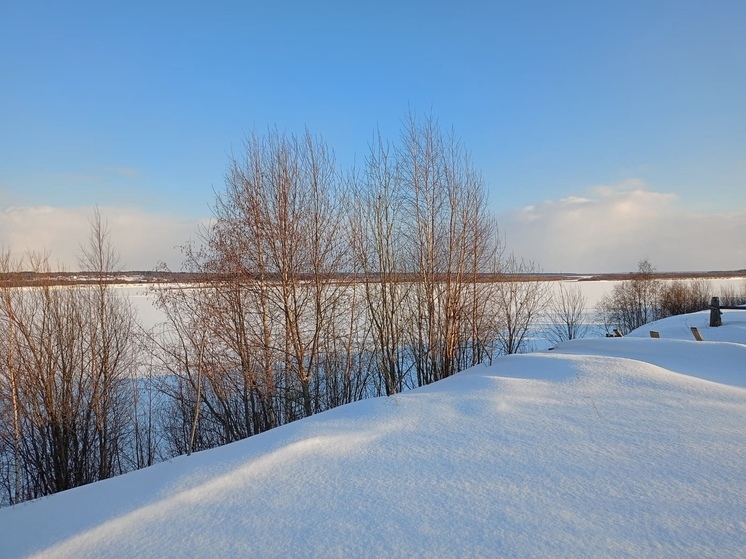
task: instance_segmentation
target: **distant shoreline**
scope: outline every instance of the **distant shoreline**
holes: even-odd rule
[[[190,283],[208,283],[228,281],[234,278],[223,275],[219,276],[186,272],[140,271],[122,271],[101,276],[96,272],[17,272],[0,274],[0,285],[15,287],[39,285],[82,285],[102,282],[111,285]],[[552,273],[532,274],[477,274],[476,282],[487,282],[513,280],[570,281],[584,282],[589,281],[622,281],[634,278],[638,272],[616,273]],[[651,275],[655,279],[666,280],[689,279],[721,279],[746,278],[746,268],[741,270],[700,272],[696,271],[658,272]],[[356,275],[339,275],[336,279],[340,282],[364,281],[365,275]],[[417,276],[405,274],[398,279],[403,282],[417,281]],[[257,277],[246,277],[248,281],[261,279]],[[265,277],[265,281],[273,281],[273,277]],[[467,281],[475,278],[467,274]],[[370,279],[376,279],[373,274]]]

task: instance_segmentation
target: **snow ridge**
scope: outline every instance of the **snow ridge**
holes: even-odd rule
[[[709,342],[694,342],[686,322],[701,320],[696,314],[651,324],[663,338],[647,339],[647,329],[624,338],[573,340],[546,352],[500,358],[432,385],[397,396],[353,403],[224,447],[179,458],[142,470],[0,511],[0,557],[540,557],[746,557],[746,317],[733,316],[716,332],[704,330],[705,339],[729,339]]]

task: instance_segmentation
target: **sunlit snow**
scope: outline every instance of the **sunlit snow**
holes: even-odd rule
[[[598,338],[567,342],[550,351],[500,358],[435,384],[394,397],[374,399],[347,405],[224,447],[179,458],[149,468],[0,511],[0,557],[406,557],[746,557],[746,311],[725,311],[722,328],[708,328],[706,312],[671,318],[647,326],[624,338]],[[690,327],[696,325],[706,341],[695,342]],[[661,339],[650,339],[650,329],[660,332]]]

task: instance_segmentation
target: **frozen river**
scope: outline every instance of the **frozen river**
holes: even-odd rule
[[[571,281],[549,281],[552,292],[556,292],[561,285],[568,286],[579,285],[586,300],[586,307],[587,321],[591,328],[588,336],[603,335],[603,329],[597,324],[596,313],[596,307],[605,294],[610,293],[620,281],[583,281],[573,280]],[[150,328],[163,320],[163,314],[152,305],[153,297],[148,292],[148,284],[128,284],[126,285],[118,285],[115,289],[128,297],[137,311],[139,319],[145,328]],[[741,291],[746,284],[746,278],[742,277],[735,278],[712,278],[704,280],[710,285],[710,291],[713,296],[718,296],[725,289]],[[533,349],[543,349],[548,344],[542,341],[542,329],[541,320],[538,320],[535,329]]]

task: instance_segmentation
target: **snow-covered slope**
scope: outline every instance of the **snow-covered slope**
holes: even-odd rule
[[[397,396],[354,403],[225,447],[180,458],[144,470],[0,511],[0,557],[258,557],[746,557],[746,311],[726,314],[723,328],[704,328],[702,314],[667,319],[627,338],[572,341],[546,352],[497,359],[492,366],[479,366],[434,385]],[[727,342],[695,342],[688,326],[697,325],[705,338]],[[649,328],[661,332],[662,339],[648,339]]]
[[[718,327],[709,327],[710,311],[705,311],[666,318],[646,325],[630,333],[629,336],[636,337],[649,337],[651,331],[658,331],[662,339],[672,339],[693,340],[693,335],[690,328],[696,327],[704,341],[712,341],[746,343],[746,307],[742,310],[724,310],[721,319],[724,326]]]

